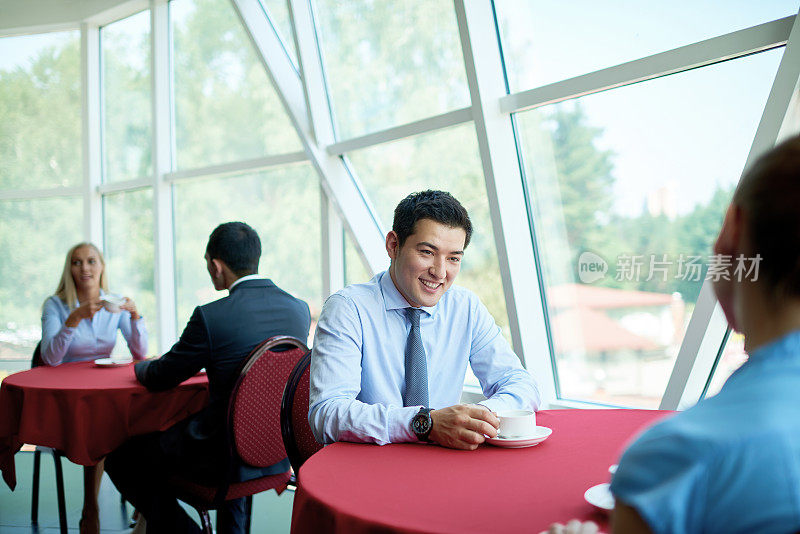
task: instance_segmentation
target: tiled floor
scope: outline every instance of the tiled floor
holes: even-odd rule
[[[52,458],[48,455],[42,456],[38,529],[30,524],[31,482],[33,454],[29,452],[21,452],[16,455],[17,487],[13,492],[0,480],[0,534],[17,534],[28,533],[55,534],[59,532],[54,470]],[[254,497],[252,534],[280,534],[289,532],[293,493],[288,491],[279,496],[273,491],[260,493]],[[130,531],[127,525],[132,510],[129,503],[122,509],[119,494],[107,476],[103,480],[99,498],[102,532],[110,534]],[[63,459],[68,525],[71,533],[77,533],[82,503],[82,467]],[[192,517],[197,518],[196,512],[190,511]]]

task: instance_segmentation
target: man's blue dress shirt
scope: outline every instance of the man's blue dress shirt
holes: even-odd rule
[[[146,356],[148,339],[144,320],[142,316],[131,324],[131,315],[126,309],[114,314],[101,307],[90,320],[84,319],[74,328],[66,326],[65,322],[71,311],[59,297],[53,295],[46,300],[43,307],[41,352],[43,361],[49,365],[58,365],[62,363],[90,360],[110,356],[116,342],[118,329],[122,332],[131,353],[135,359],[142,359]],[[105,294],[101,289],[101,295]]]
[[[383,443],[418,441],[410,428],[410,420],[419,410],[419,406],[404,407],[402,399],[404,384],[404,354],[410,326],[404,310],[410,306],[396,288],[387,271],[377,275],[368,283],[349,286],[329,297],[322,310],[316,331],[312,355],[309,421],[318,440],[327,443],[339,441]],[[430,407],[436,409],[459,404],[468,362],[479,380],[484,394],[489,399],[479,403],[495,411],[502,409],[537,409],[540,401],[538,387],[528,371],[524,369],[486,308],[471,291],[452,285],[434,307],[421,307],[420,327],[427,360]]]
[[[692,408],[650,428],[623,454],[610,489],[618,499],[635,508],[654,533],[787,533],[800,531],[800,330],[752,352],[747,362],[732,374],[718,395],[702,401]]]

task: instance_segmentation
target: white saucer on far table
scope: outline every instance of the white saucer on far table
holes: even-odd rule
[[[534,433],[528,436],[509,438],[504,438],[500,437],[492,438],[487,437],[486,441],[491,444],[499,447],[510,448],[518,448],[529,447],[537,445],[546,439],[553,432],[549,427],[536,426]]]
[[[610,483],[602,483],[590,488],[585,492],[584,497],[587,502],[603,512],[609,512],[613,510],[615,505],[615,500],[612,493],[610,491]]]
[[[109,358],[102,358],[94,360],[94,365],[102,367],[114,367],[127,365],[132,362],[132,358],[123,359]]]

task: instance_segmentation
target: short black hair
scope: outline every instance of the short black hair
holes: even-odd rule
[[[472,233],[472,225],[467,212],[460,202],[447,192],[436,190],[427,190],[413,193],[404,198],[395,208],[393,225],[392,230],[397,234],[399,246],[403,246],[407,238],[414,233],[416,222],[422,219],[429,219],[453,228],[463,228],[466,234],[464,248],[469,244]]]
[[[796,209],[800,203],[800,136],[794,135],[759,158],[743,176],[734,194],[732,203],[741,207],[748,215],[748,228],[753,249],[752,253],[761,255],[760,270],[766,286],[776,300],[800,297],[800,228],[800,217]]]
[[[206,252],[211,259],[217,259],[223,261],[237,277],[257,273],[261,252],[261,242],[256,232],[248,224],[241,222],[229,222],[218,225],[210,234]]]

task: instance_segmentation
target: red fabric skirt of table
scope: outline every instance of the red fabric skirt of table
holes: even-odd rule
[[[174,388],[163,392],[150,392],[136,381],[132,364],[115,367],[99,367],[90,362],[67,363],[56,367],[40,367],[10,375],[4,379],[0,388],[0,469],[7,484],[13,489],[16,482],[14,455],[24,443],[46,446],[60,450],[69,460],[82,465],[94,465],[129,438],[133,436],[166,429],[182,419],[202,409],[208,402],[208,381],[205,375],[193,377]]]
[[[671,412],[636,410],[548,410],[537,413],[537,424],[554,430],[549,438],[537,446],[517,449],[499,448],[485,443],[475,451],[462,451],[422,444],[395,444],[383,446],[364,444],[338,443],[328,446],[308,460],[299,472],[299,486],[295,496],[292,523],[292,534],[335,532],[353,534],[370,532],[511,533],[538,533],[554,522],[565,522],[571,519],[593,520],[605,527],[608,518],[584,500],[584,492],[592,486],[609,481],[609,466],[616,463],[625,446],[640,430]]]

